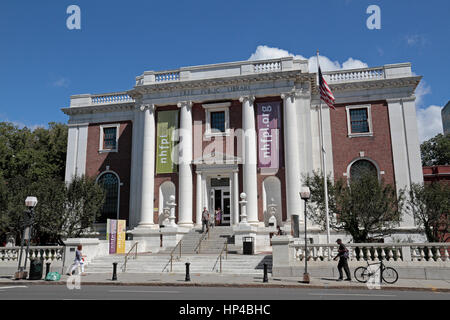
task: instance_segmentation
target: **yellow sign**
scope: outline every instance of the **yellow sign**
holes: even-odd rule
[[[126,220],[118,220],[117,223],[117,248],[116,253],[119,254],[125,254],[126,226]]]

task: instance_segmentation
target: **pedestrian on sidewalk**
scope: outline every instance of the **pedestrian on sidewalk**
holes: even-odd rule
[[[351,277],[350,270],[348,264],[349,252],[348,250],[343,243],[341,239],[337,239],[336,243],[339,245],[338,252],[337,256],[333,259],[335,260],[339,257],[338,270],[340,275],[338,281],[342,281],[343,279],[343,273],[342,269],[344,269],[347,279],[346,277],[345,281],[351,281]]]
[[[69,267],[70,269],[71,270],[67,272],[67,275],[71,275],[74,273],[75,269],[78,269],[79,274],[81,269],[81,275],[85,275],[84,268],[85,262],[84,264],[84,259],[86,256],[82,254],[82,245],[78,245],[75,254],[75,259],[73,264]]]
[[[202,233],[206,232],[205,231],[205,225],[207,230],[208,228],[209,230],[209,213],[206,207],[204,207],[204,209],[202,213]]]

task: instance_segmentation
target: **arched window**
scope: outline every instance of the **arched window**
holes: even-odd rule
[[[366,160],[358,160],[352,164],[350,170],[350,179],[352,180],[356,180],[358,179],[365,174],[370,174],[374,176],[374,177],[378,177],[378,170],[376,166],[370,161]]]
[[[111,172],[107,172],[98,177],[97,183],[103,187],[106,193],[106,197],[104,205],[102,209],[100,217],[96,218],[98,223],[106,223],[106,219],[117,219],[118,215],[119,195],[119,179],[117,175]]]

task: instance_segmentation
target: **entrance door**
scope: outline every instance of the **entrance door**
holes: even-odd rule
[[[229,179],[212,179],[211,182],[212,186],[211,199],[211,204],[214,213],[219,207],[222,211],[222,214],[220,223],[224,226],[230,226],[231,220],[231,211],[230,196],[230,192]]]

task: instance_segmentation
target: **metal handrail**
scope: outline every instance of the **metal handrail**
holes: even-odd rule
[[[122,266],[122,272],[126,272],[126,269],[128,258],[131,252],[135,249],[134,259],[137,259],[138,246],[138,242],[137,242],[133,244],[133,245],[129,251],[125,256],[125,260],[123,265]]]
[[[170,264],[170,272],[172,272],[173,268],[173,256],[175,251],[179,246],[179,257],[183,256],[182,255],[182,241],[181,239],[173,249],[170,254],[170,258],[168,262],[164,267],[162,271],[163,273],[169,264]]]
[[[220,273],[222,273],[222,256],[225,250],[225,258],[227,261],[228,253],[228,240],[226,240],[224,244],[224,246],[221,251],[212,269],[213,270],[215,269],[218,262],[220,262],[219,267],[220,265]]]
[[[197,245],[194,250],[195,253],[197,251],[198,254],[200,254],[201,246],[202,241],[203,241],[207,234],[209,240],[210,236],[210,228],[208,227],[206,231],[202,235]],[[197,250],[198,248],[198,252]]]

